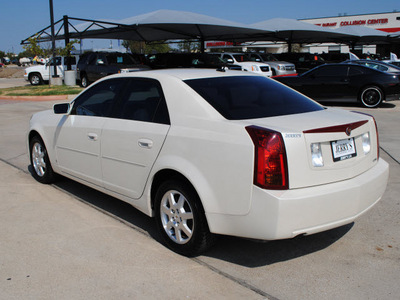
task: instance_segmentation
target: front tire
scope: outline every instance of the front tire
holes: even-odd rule
[[[54,182],[56,178],[56,175],[53,170],[48,156],[46,148],[41,138],[35,135],[30,142],[30,160],[32,168],[33,168],[32,173],[33,177],[40,183],[48,184]]]
[[[178,253],[187,256],[195,256],[208,249],[213,243],[214,239],[214,235],[210,233],[201,203],[197,194],[190,185],[181,181],[171,180],[162,184],[157,191],[155,201],[155,211],[157,227],[165,243],[169,248]]]
[[[360,100],[363,106],[367,107],[368,108],[374,108],[380,105],[383,100],[383,93],[381,89],[379,87],[375,86],[368,86],[364,88],[363,88],[361,92],[360,93]]]
[[[34,86],[43,84],[43,80],[41,75],[37,73],[32,73],[34,74],[30,74],[29,77],[30,84]]]

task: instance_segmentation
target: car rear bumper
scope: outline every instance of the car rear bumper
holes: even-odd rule
[[[380,200],[386,188],[389,174],[389,165],[381,158],[374,167],[359,176],[344,181],[312,187],[283,191],[264,190],[257,187],[253,187],[252,205],[248,214],[244,216],[238,216],[215,214],[207,214],[207,218],[211,232],[257,239],[270,240],[290,238],[300,235],[305,235],[317,233],[348,224],[364,213]]]

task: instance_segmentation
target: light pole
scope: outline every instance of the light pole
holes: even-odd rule
[[[51,0],[49,0],[50,12],[51,29],[52,45],[52,54],[53,58],[52,60],[54,68],[54,75],[51,77],[56,78],[60,77],[57,74],[57,68],[55,58],[55,48],[56,50],[55,41],[55,37],[54,22],[53,5],[53,1]]]

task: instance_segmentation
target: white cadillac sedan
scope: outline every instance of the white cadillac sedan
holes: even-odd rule
[[[215,234],[220,234],[266,240],[281,239],[316,233],[350,223],[377,203],[385,191],[389,172],[388,164],[379,157],[378,133],[374,119],[368,115],[324,107],[284,85],[265,77],[236,71],[182,69],[139,72],[109,76],[97,82],[77,96],[71,103],[55,104],[53,111],[39,112],[31,117],[28,141],[33,176],[41,183],[52,183],[58,173],[127,202],[146,214],[155,217],[158,228],[167,246],[179,253],[190,256],[198,254],[210,247],[215,239]]]

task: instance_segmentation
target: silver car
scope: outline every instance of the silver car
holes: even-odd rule
[[[257,62],[264,62],[269,64],[272,70],[273,76],[294,74],[296,73],[296,69],[294,64],[292,63],[282,61],[278,61],[272,54],[266,53],[248,53],[249,58]]]

